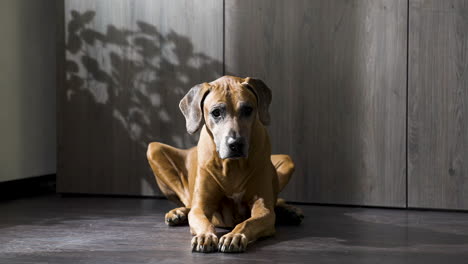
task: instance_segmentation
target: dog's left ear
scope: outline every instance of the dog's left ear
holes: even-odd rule
[[[242,84],[253,92],[257,98],[258,110],[260,121],[265,125],[269,125],[270,121],[269,106],[271,102],[272,98],[272,94],[270,89],[262,80],[249,77],[248,76]]]
[[[203,103],[204,99],[208,93],[210,87],[208,83],[203,83],[192,87],[179,103],[179,107],[183,114],[186,120],[186,129],[189,134],[193,134],[197,132],[202,126],[203,122]]]

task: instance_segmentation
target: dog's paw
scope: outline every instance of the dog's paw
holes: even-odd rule
[[[200,252],[207,253],[217,251],[218,238],[215,234],[211,233],[204,233],[206,234],[201,234],[194,236],[191,242],[192,250],[194,252]]]
[[[187,216],[189,212],[189,209],[184,207],[179,207],[181,208],[177,208],[173,209],[170,211],[165,215],[165,223],[170,226],[172,226],[186,224],[188,223]]]
[[[219,251],[226,253],[233,253],[244,252],[246,249],[248,243],[248,239],[247,238],[244,234],[240,233],[233,233],[231,232],[221,237],[218,247]]]
[[[278,203],[275,208],[276,220],[276,224],[285,225],[297,225],[301,224],[304,218],[304,215],[301,209],[297,207],[284,203]]]

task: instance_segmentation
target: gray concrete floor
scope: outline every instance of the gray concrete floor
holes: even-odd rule
[[[300,206],[304,211],[306,217],[302,226],[278,226],[276,236],[250,244],[246,253],[238,254],[213,253],[209,254],[191,253],[190,248],[190,235],[188,226],[174,227],[165,226],[163,218],[165,213],[174,206],[166,200],[153,199],[123,198],[60,197],[53,195],[9,201],[0,201],[0,263],[222,263],[441,263],[468,263],[468,213],[400,210],[317,206]],[[221,234],[227,230],[219,230]]]

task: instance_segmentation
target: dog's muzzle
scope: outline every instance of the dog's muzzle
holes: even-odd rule
[[[224,159],[228,159],[243,158],[247,157],[246,152],[246,146],[245,141],[244,139],[240,137],[236,138],[231,137],[227,137],[226,141],[227,151],[226,155],[227,154],[224,158]]]

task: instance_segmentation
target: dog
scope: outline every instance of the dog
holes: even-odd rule
[[[260,79],[224,76],[214,81],[197,85],[190,89],[180,102],[179,107],[185,117],[187,132],[193,134],[201,130],[197,146],[189,149],[179,149],[157,142],[149,143],[147,157],[160,189],[166,197],[180,206],[168,212],[165,217],[166,224],[173,225],[189,224],[193,237],[191,244],[193,252],[244,252],[248,244],[262,237],[270,236],[275,233],[275,214],[288,215],[291,222],[298,223],[302,220],[303,215],[299,208],[294,207],[277,198],[279,192],[287,185],[294,170],[294,163],[288,155],[271,155],[271,148],[266,126],[270,121],[269,108],[272,98],[270,89]],[[218,240],[215,227],[234,228]]]

